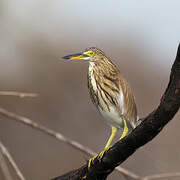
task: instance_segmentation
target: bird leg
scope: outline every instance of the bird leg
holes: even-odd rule
[[[128,133],[129,129],[128,131],[128,127],[125,119],[123,118],[124,125],[123,132],[119,140],[123,139]]]
[[[111,146],[111,144],[114,138],[115,137],[117,132],[117,128],[116,127],[112,127],[112,130],[111,135],[104,149],[98,156],[101,158],[102,158],[104,154]]]
[[[100,154],[95,156],[89,160],[88,164],[88,168],[90,168],[91,164],[97,156],[101,158],[102,158],[105,152],[111,147],[111,143],[115,136],[117,132],[117,128],[116,127],[112,127],[112,130],[111,135],[104,149]]]

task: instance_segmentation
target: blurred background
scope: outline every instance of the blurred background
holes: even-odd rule
[[[7,90],[40,93],[39,97],[22,99],[17,97],[1,96],[0,106],[13,112],[27,117],[37,122],[64,134],[64,135],[77,141],[97,152],[102,150],[110,134],[110,130],[90,100],[87,88],[87,62],[67,62],[61,59],[62,56],[81,51],[88,47],[95,46],[104,50],[130,82],[136,97],[139,115],[141,117],[145,116],[156,108],[167,85],[171,66],[175,58],[178,44],[180,40],[180,9],[180,0],[153,0],[149,1],[143,0],[136,1],[128,0],[113,0],[109,1],[103,0],[80,0],[76,1],[72,0],[30,0],[0,0],[0,90]],[[49,179],[79,167],[87,161],[88,157],[69,146],[35,130],[0,115],[0,139],[7,147],[27,179],[40,180]],[[157,173],[173,172],[180,171],[179,161],[180,162],[179,144],[180,130],[179,112],[174,118],[153,141],[144,146],[121,165],[142,176]],[[114,171],[108,179],[123,179],[120,173]],[[0,180],[4,176],[0,170]]]

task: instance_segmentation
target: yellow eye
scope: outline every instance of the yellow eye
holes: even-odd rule
[[[90,51],[89,54],[90,55],[92,56],[94,53],[93,51]]]

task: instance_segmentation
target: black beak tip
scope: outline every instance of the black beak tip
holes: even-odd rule
[[[69,56],[63,56],[62,59],[69,59]]]

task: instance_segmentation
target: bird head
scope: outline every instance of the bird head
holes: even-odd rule
[[[104,52],[101,50],[95,47],[90,47],[92,48],[87,48],[86,50],[81,53],[78,53],[69,55],[62,57],[63,59],[72,60],[83,60],[94,61],[98,58],[96,57],[105,56]]]

